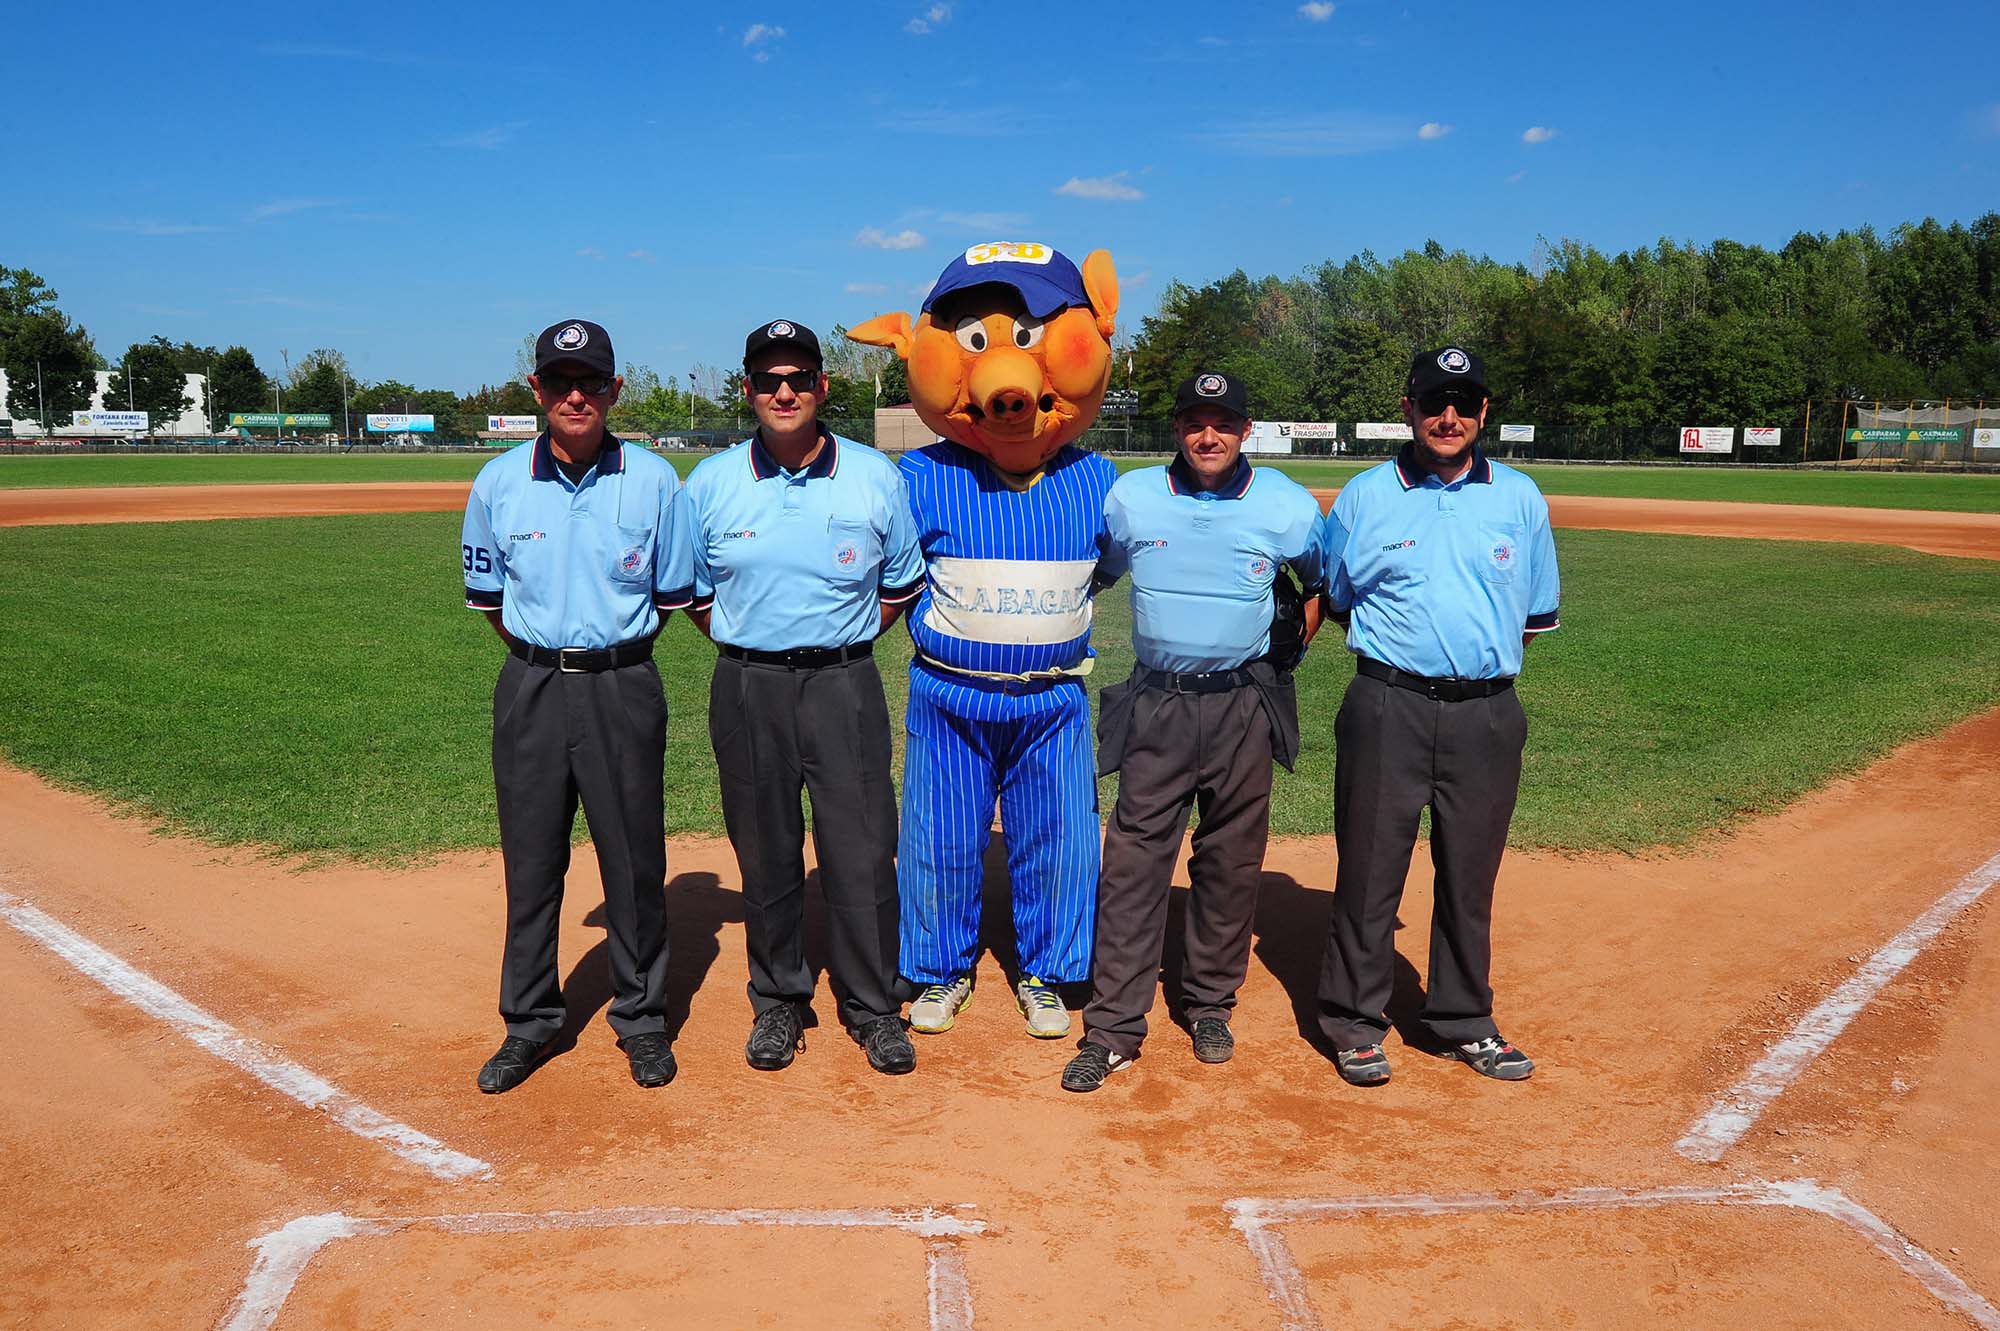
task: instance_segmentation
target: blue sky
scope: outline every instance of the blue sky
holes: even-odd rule
[[[1391,2],[1092,5],[968,0],[709,6],[166,6],[114,3],[27,6],[9,18],[8,204],[0,214],[0,263],[38,271],[109,355],[148,335],[249,346],[267,370],[322,345],[343,350],[359,376],[463,389],[509,377],[520,338],[563,316],[595,317],[610,329],[621,357],[672,375],[738,360],[744,331],[777,316],[826,329],[916,304],[951,255],[982,239],[1043,239],[1072,255],[1108,247],[1125,285],[1124,327],[1134,329],[1170,279],[1198,285],[1236,269],[1285,275],[1368,248],[1385,257],[1426,241],[1524,262],[1539,235],[1576,238],[1613,251],[1668,238],[1782,244],[1793,232],[1973,217],[2000,205],[2000,84],[1980,74],[2000,35],[2000,4],[1690,3],[1673,6]]]

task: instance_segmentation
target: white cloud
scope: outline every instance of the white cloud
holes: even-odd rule
[[[631,260],[650,263],[658,262],[657,256],[647,249],[641,248],[636,248],[627,252],[626,258]]]
[[[1135,290],[1149,286],[1152,280],[1152,272],[1148,269],[1127,276],[1120,275],[1119,281],[1122,290]]]
[[[889,289],[885,284],[869,282],[848,282],[843,289],[845,294],[856,295],[886,295]]]
[[[759,50],[753,54],[752,58],[755,63],[768,63],[771,54],[767,51]]]
[[[1211,47],[1226,47],[1230,45],[1229,40],[1218,36],[1206,35],[1198,39],[1198,44]]]
[[[745,30],[742,36],[742,45],[747,48],[757,45],[762,42],[778,40],[786,37],[786,30],[781,26],[767,25],[763,23],[754,23]]]
[[[604,251],[594,246],[585,246],[575,251],[577,256],[593,260],[603,260],[606,256]]]
[[[1975,131],[1984,137],[2000,137],[2000,103],[1993,103],[1975,112],[1974,119]]]
[[[856,246],[893,251],[913,250],[922,247],[927,239],[920,233],[912,229],[907,229],[891,234],[872,226],[865,226],[857,233],[853,242]]]
[[[1105,201],[1135,201],[1145,198],[1144,192],[1124,182],[1129,173],[1122,171],[1109,176],[1094,178],[1073,177],[1055,189],[1055,193],[1072,197]]]
[[[1299,6],[1298,13],[1309,21],[1322,23],[1328,21],[1335,12],[1335,5],[1324,0],[1312,0]]]
[[[950,3],[938,3],[930,6],[919,15],[910,19],[904,26],[904,31],[917,35],[926,34],[949,20],[953,11]]]
[[[522,121],[512,121],[441,140],[439,147],[485,151],[495,151],[507,145],[518,130],[528,122]]]
[[[1530,126],[1522,135],[1522,142],[1531,145],[1545,143],[1557,136],[1558,132],[1555,128],[1540,126]]]
[[[341,201],[321,198],[290,198],[270,201],[252,209],[246,217],[247,221],[256,223],[295,213],[332,206]]]
[[[1438,122],[1426,122],[1418,128],[1417,135],[1420,140],[1435,140],[1445,136],[1451,132],[1452,127]]]
[[[1513,173],[1505,178],[1504,183],[1511,186],[1519,183],[1526,177],[1527,171],[1523,170]]]

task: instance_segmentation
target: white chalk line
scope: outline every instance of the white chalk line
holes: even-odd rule
[[[914,1235],[925,1240],[927,1305],[930,1331],[972,1331],[972,1299],[960,1240],[987,1232],[987,1223],[958,1206],[957,1211],[928,1207],[809,1210],[761,1208],[709,1209],[664,1206],[601,1208],[537,1213],[497,1212],[395,1217],[355,1217],[333,1212],[299,1217],[247,1245],[257,1254],[244,1286],[219,1325],[219,1331],[269,1331],[309,1264],[326,1246],[343,1239],[390,1235],[414,1229],[460,1235],[526,1233],[539,1231],[684,1226],[885,1229]]]
[[[1853,975],[1811,1010],[1740,1079],[1720,1094],[1674,1146],[1682,1157],[1714,1163],[1750,1130],[1765,1109],[1829,1046],[1878,993],[1906,967],[1960,913],[1979,899],[2000,877],[2000,853],[1972,871],[1865,961]]]
[[[1836,1188],[1823,1186],[1810,1178],[1707,1186],[1634,1189],[1590,1187],[1549,1194],[1382,1195],[1316,1199],[1239,1198],[1225,1204],[1235,1229],[1242,1233],[1256,1260],[1269,1299],[1280,1311],[1284,1331],[1325,1331],[1310,1300],[1302,1270],[1278,1229],[1285,1224],[1362,1216],[1443,1216],[1485,1212],[1636,1209],[1688,1205],[1788,1207],[1831,1218],[1861,1235],[1938,1300],[1985,1331],[2000,1331],[2000,1311],[1935,1257]]]
[[[490,1176],[493,1168],[488,1162],[451,1150],[437,1140],[374,1109],[290,1059],[276,1049],[241,1033],[176,992],[0,887],[0,918],[117,996],[162,1021],[203,1050],[253,1076],[273,1090],[326,1115],[346,1130],[380,1145],[438,1178],[453,1181]]]

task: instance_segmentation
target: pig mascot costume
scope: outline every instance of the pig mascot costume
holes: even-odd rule
[[[1089,978],[1101,839],[1088,696],[1093,577],[1102,546],[1104,501],[1116,474],[1107,459],[1070,446],[1096,418],[1109,380],[1118,285],[1109,253],[1093,251],[1081,266],[1042,244],[1009,242],[975,245],[943,270],[913,328],[907,313],[880,316],[850,331],[854,341],[891,347],[906,360],[916,414],[943,438],[903,456],[901,466],[929,576],[909,623],[916,651],[911,668],[898,870],[901,911],[900,972],[918,991],[909,1013],[914,1030],[946,1031],[970,1000],[978,950],[982,865],[997,796],[1005,830],[1021,975],[1015,996],[1031,1035],[1055,1039],[1069,1032],[1069,1013],[1053,986]]]

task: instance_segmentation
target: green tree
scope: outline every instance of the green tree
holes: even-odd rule
[[[211,428],[224,428],[231,413],[259,412],[273,410],[270,381],[257,365],[251,353],[243,346],[231,346],[218,355],[210,372],[209,391],[215,419]]]
[[[37,419],[46,434],[58,432],[69,427],[71,413],[88,409],[94,394],[99,357],[84,330],[71,324],[59,311],[48,309],[16,321],[7,350],[8,410],[11,417]]]
[[[168,429],[188,410],[196,404],[193,395],[187,391],[185,377],[170,346],[162,346],[157,339],[153,342],[133,344],[111,374],[104,396],[107,408],[116,409],[120,406],[148,413],[152,429],[157,432]]]
[[[312,351],[293,368],[283,395],[283,409],[288,413],[324,413],[338,419],[341,414],[343,398],[348,397],[351,411],[351,375],[343,355],[336,350],[323,348]]]

